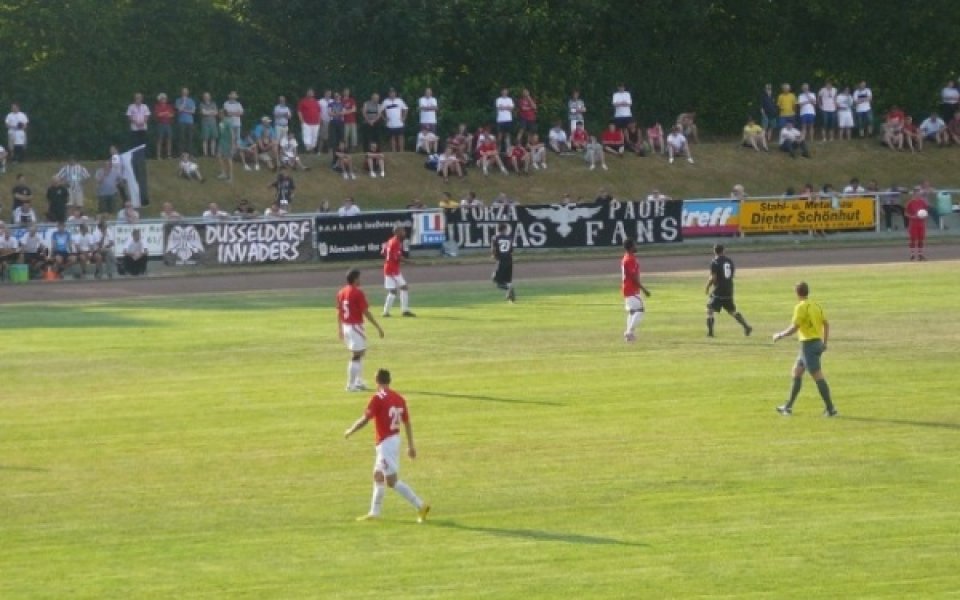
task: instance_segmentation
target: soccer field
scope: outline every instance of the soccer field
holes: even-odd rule
[[[0,598],[763,598],[942,597],[960,590],[960,492],[957,352],[960,338],[956,275],[960,262],[738,271],[737,303],[756,331],[748,339],[727,315],[718,315],[716,339],[704,337],[705,272],[645,276],[653,295],[636,344],[623,343],[624,314],[613,260],[610,277],[524,282],[518,265],[518,304],[509,306],[488,282],[413,286],[412,300],[418,319],[385,319],[386,339],[372,341],[364,372],[369,382],[378,366],[388,367],[410,406],[420,457],[401,462],[401,477],[434,506],[429,523],[416,525],[414,509],[390,491],[380,523],[356,523],[369,506],[373,444],[371,426],[345,442],[342,433],[362,412],[368,395],[344,393],[347,353],[337,338],[332,289],[0,307],[4,345],[0,413]],[[817,390],[808,378],[791,419],[775,413],[788,391],[797,342],[769,338],[790,323],[794,281],[804,278],[826,310],[832,333],[824,364],[841,417],[825,420]],[[369,274],[363,283],[373,305],[383,302],[378,278]]]

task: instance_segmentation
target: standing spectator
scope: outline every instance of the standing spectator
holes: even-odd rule
[[[171,104],[167,100],[167,95],[161,92],[157,97],[157,103],[153,105],[153,117],[157,122],[157,158],[173,158],[173,121],[176,116],[176,112]]]
[[[773,96],[773,87],[771,83],[766,83],[760,99],[761,119],[761,124],[767,141],[771,141],[774,130],[778,128],[779,111],[776,99]]]
[[[320,121],[319,140],[317,146],[317,155],[328,149],[332,152],[335,150],[335,146],[329,143],[330,135],[329,137],[331,115],[329,106],[333,98],[332,91],[328,89],[324,91],[323,95],[318,101],[320,113]]]
[[[837,116],[837,123],[839,131],[838,139],[842,140],[845,139],[850,140],[852,135],[852,130],[855,125],[852,112],[853,102],[853,96],[851,95],[849,87],[844,87],[840,93],[836,96]]]
[[[124,224],[137,224],[140,220],[140,214],[133,206],[131,201],[127,200],[122,208],[117,215],[117,223]]]
[[[853,92],[853,99],[857,125],[860,137],[864,137],[865,131],[868,136],[873,136],[873,120],[872,105],[873,95],[871,89],[867,87],[866,81],[862,80],[858,85],[857,89]]]
[[[68,206],[74,206],[83,207],[85,202],[83,186],[86,180],[90,179],[90,174],[86,168],[79,164],[74,156],[70,156],[68,164],[61,167],[56,176],[67,183],[69,190],[69,199]]]
[[[22,172],[16,176],[15,186],[14,184],[11,194],[13,199],[13,203],[11,209],[14,210],[19,207],[22,203],[33,200],[33,194],[31,189],[27,183],[26,177]]]
[[[607,130],[602,133],[601,137],[601,141],[604,151],[613,154],[618,155],[622,158],[625,151],[625,145],[624,130],[618,129],[615,122],[609,122]]]
[[[311,153],[316,151],[318,140],[320,124],[320,107],[315,95],[313,88],[307,90],[304,97],[299,100],[297,107],[297,112],[301,127],[301,134],[305,152]]]
[[[54,175],[46,192],[46,196],[48,203],[47,220],[51,222],[64,222],[66,219],[67,207],[69,200],[69,191],[65,181]]]
[[[796,158],[798,150],[805,158],[811,158],[802,132],[794,127],[793,120],[787,120],[780,132],[779,144],[781,151],[789,153],[792,158]]]
[[[538,134],[532,133],[529,138],[528,146],[532,167],[533,165],[534,170],[547,170],[546,153],[546,148],[544,144],[540,139]]]
[[[136,147],[142,145],[146,145],[148,140],[147,136],[148,120],[151,114],[150,110],[143,102],[143,95],[139,92],[134,94],[133,103],[128,106],[126,113],[130,129],[130,142],[132,147]]]
[[[788,121],[793,122],[796,117],[796,108],[797,100],[796,96],[792,91],[789,83],[784,83],[781,87],[781,91],[777,98],[778,114],[778,126],[782,129]]]
[[[685,155],[689,164],[694,164],[694,160],[690,151],[689,144],[679,125],[675,125],[671,133],[667,137],[666,144],[668,156],[668,162],[672,164],[676,156]]]
[[[816,117],[817,97],[810,89],[809,84],[803,83],[801,86],[801,92],[797,98],[797,103],[802,131],[806,139],[815,140],[815,127]]]
[[[423,96],[419,99],[418,106],[421,130],[426,130],[436,134],[438,121],[438,101],[433,95],[432,88],[426,88]]]
[[[342,105],[344,136],[348,149],[352,150],[359,147],[357,120],[357,106],[356,99],[353,97],[349,88],[344,88],[341,99]]]
[[[22,145],[26,146],[26,133],[29,123],[29,118],[20,108],[19,103],[12,103],[8,114],[5,119],[5,123],[8,134],[8,145],[12,150],[14,163],[22,162],[22,157],[18,159],[16,149],[17,143],[18,131],[22,131]]]
[[[218,179],[233,182],[233,159],[236,149],[227,119],[222,111],[219,112],[220,120],[218,127],[217,148],[216,154],[220,168],[220,173]],[[245,168],[249,169],[246,164],[245,158],[241,155]]]
[[[830,79],[827,79],[823,87],[818,91],[817,98],[818,106],[821,113],[822,123],[822,138],[824,142],[834,140],[837,124],[837,102],[836,104],[837,91]]]
[[[288,210],[293,200],[296,188],[295,184],[285,168],[281,168],[278,173],[275,181],[269,184],[268,188],[273,188],[275,191],[275,203],[279,204],[283,209]]]
[[[848,195],[857,195],[865,193],[866,189],[861,185],[858,178],[852,178],[848,184],[843,190],[843,194]]]
[[[365,163],[371,178],[376,178],[378,171],[381,178],[385,178],[385,157],[376,143],[371,143],[365,155]],[[436,151],[435,146],[434,148],[434,154]]]
[[[934,142],[939,146],[946,146],[949,142],[949,136],[947,130],[947,126],[945,122],[936,112],[932,112],[929,117],[920,124],[919,129],[921,136],[928,141]]]
[[[277,140],[284,140],[287,136],[289,129],[289,122],[292,117],[292,112],[290,108],[287,104],[285,96],[280,95],[277,99],[277,103],[274,107],[273,114],[274,129]]]
[[[382,115],[380,103],[380,96],[374,92],[367,101],[362,105],[362,143],[368,147],[370,143],[374,142],[380,145],[381,141],[381,137]]]
[[[518,144],[523,143],[527,140],[529,135],[537,132],[537,116],[538,106],[536,101],[531,95],[529,89],[525,88],[521,91],[521,96],[518,102],[518,109],[519,125],[517,135],[517,140]]]
[[[882,207],[886,231],[895,230],[899,228],[893,223],[894,215],[899,215],[905,222],[907,221],[901,201],[901,195],[906,190],[899,188],[895,183],[887,191],[880,194],[881,207]]]
[[[585,103],[581,98],[579,89],[574,88],[567,103],[567,110],[570,132],[571,136],[576,127],[576,123],[582,123],[585,127],[585,114],[587,110]]]
[[[228,99],[224,102],[222,110],[226,118],[234,148],[236,148],[241,136],[242,120],[244,113],[244,108],[238,99],[238,93],[235,91],[230,91],[228,95]]]
[[[195,125],[196,102],[190,97],[190,93],[188,87],[183,87],[179,96],[175,101],[174,107],[175,107],[177,114],[176,120],[177,124],[178,144],[178,150],[181,154],[185,152],[192,154],[193,150],[194,129]]]
[[[940,113],[942,118],[945,122],[952,120],[960,105],[960,92],[954,80],[949,80],[941,91],[941,96]]]
[[[352,166],[352,158],[346,146],[345,142],[341,142],[334,150],[334,169],[342,174],[343,179],[357,179]]]
[[[511,137],[514,129],[513,122],[514,111],[515,107],[513,99],[510,97],[508,88],[502,88],[500,95],[495,101],[497,136],[497,142],[498,148],[504,151],[512,145]]]
[[[18,123],[13,133],[13,146],[12,150],[13,154],[13,160],[14,164],[25,162],[25,156],[27,141],[26,125],[22,123]]]
[[[117,183],[119,174],[115,171],[111,169],[109,161],[105,161],[101,167],[96,170],[95,174],[95,178],[97,182],[97,212],[101,215],[113,215],[115,210],[115,203],[118,190]]]
[[[32,206],[32,201],[28,199],[23,201],[21,205],[12,211],[11,223],[15,225],[29,225],[37,223],[37,216]]]
[[[390,88],[387,97],[384,101],[381,110],[391,144],[391,151],[396,152],[402,152],[404,149],[404,126],[408,111],[408,107],[402,99],[398,97],[394,88]]]
[[[206,157],[212,157],[216,155],[216,150],[218,135],[217,119],[219,110],[210,93],[204,92],[201,98],[201,102],[199,106],[201,118],[201,132],[202,154]]]
[[[743,129],[742,145],[750,147],[759,152],[762,148],[764,152],[769,152],[769,149],[764,131],[762,127],[756,123],[751,115]]]
[[[598,161],[604,170],[609,170],[605,160],[603,145],[597,141],[596,136],[590,136],[588,141],[584,147],[584,159],[589,165],[589,170],[595,170]]]
[[[273,218],[281,218],[286,216],[289,214],[287,210],[281,206],[278,202],[274,202],[271,206],[266,209],[263,214],[264,218],[270,219]]]
[[[140,230],[135,228],[131,231],[131,235],[124,249],[123,262],[124,272],[131,276],[140,276],[146,274],[147,265],[149,254],[147,246],[141,239],[141,234]]]
[[[548,133],[548,144],[551,149],[558,154],[570,152],[570,146],[566,132],[562,127],[562,122],[558,120],[550,130]],[[572,124],[572,129],[576,129],[576,124]]]
[[[632,110],[632,97],[630,92],[626,90],[625,83],[620,82],[612,97],[612,105],[614,109],[614,121],[618,129],[625,130],[630,121],[633,119]]]
[[[335,155],[340,146],[340,142],[344,140],[345,125],[344,121],[342,95],[338,91],[327,103],[327,110],[325,114],[329,116],[326,127],[327,131],[327,142],[331,150],[332,163],[336,162]],[[350,149],[349,144],[344,144],[348,153]]]

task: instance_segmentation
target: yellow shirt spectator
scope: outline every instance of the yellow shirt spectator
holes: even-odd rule
[[[797,328],[798,341],[804,341],[822,339],[824,332],[824,325],[827,321],[822,307],[817,303],[804,298],[795,306],[792,320],[792,324]]]
[[[747,141],[753,137],[763,135],[763,128],[758,123],[752,122],[744,126],[743,131],[743,140]]]
[[[797,99],[795,94],[791,92],[780,93],[777,99],[777,103],[780,117],[792,117],[796,115],[796,107]]]

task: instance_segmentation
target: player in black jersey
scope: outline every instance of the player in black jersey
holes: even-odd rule
[[[735,267],[733,261],[724,256],[724,247],[720,243],[713,246],[715,256],[710,266],[710,278],[706,285],[705,292],[710,296],[707,305],[707,319],[708,337],[714,337],[714,313],[723,310],[732,315],[742,326],[746,337],[751,334],[752,328],[737,310],[734,300],[734,283]]]
[[[492,241],[492,256],[497,262],[497,266],[492,278],[497,287],[507,291],[506,299],[511,302],[515,302],[516,296],[512,283],[513,275],[513,256],[514,242],[512,237],[509,233],[510,227],[505,223],[501,223],[498,228],[498,233]]]

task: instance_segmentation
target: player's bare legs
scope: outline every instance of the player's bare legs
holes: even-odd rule
[[[399,293],[401,305],[402,316],[409,317],[415,316],[413,312],[410,311],[409,304],[409,291],[407,285],[401,285]]]
[[[367,389],[362,379],[362,361],[366,351],[354,351],[348,364],[348,375],[346,391],[362,391]]]
[[[644,313],[643,309],[630,309],[628,313],[626,325],[626,329],[624,336],[625,341],[630,342],[636,341],[635,331],[643,319]]]
[[[382,316],[386,317],[390,317],[390,312],[396,299],[397,294],[396,292],[396,288],[387,288],[387,293],[386,297],[383,311]]]

